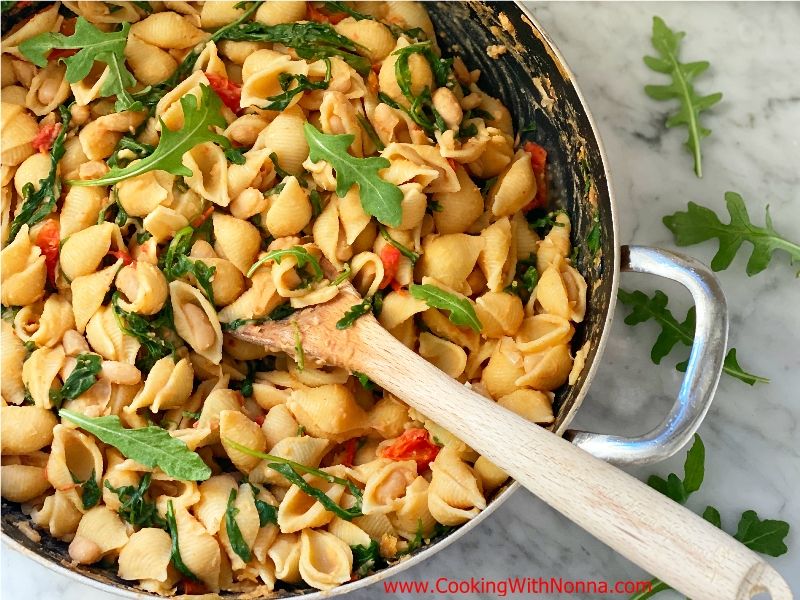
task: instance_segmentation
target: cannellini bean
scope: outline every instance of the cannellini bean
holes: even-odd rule
[[[133,365],[126,363],[106,360],[102,362],[101,370],[102,376],[109,380],[111,383],[125,385],[135,385],[141,381],[141,372]]]
[[[451,90],[445,87],[441,87],[434,92],[432,99],[434,107],[441,115],[449,129],[458,129],[463,117],[463,112],[457,98]]]
[[[70,544],[68,550],[70,557],[79,564],[91,564],[97,562],[102,556],[102,552],[100,548],[95,542],[80,535],[76,535]]]
[[[216,339],[216,334],[205,313],[201,308],[193,304],[188,304],[184,306],[184,311],[192,329],[196,348],[202,350],[204,350],[212,346]]]
[[[89,346],[84,337],[77,330],[69,330],[64,333],[62,340],[62,343],[66,356],[78,356],[79,354],[91,352]]]

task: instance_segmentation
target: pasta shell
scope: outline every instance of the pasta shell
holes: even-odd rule
[[[537,269],[540,273],[544,273],[550,265],[557,262],[557,257],[568,258],[571,248],[570,238],[571,228],[571,224],[569,218],[566,214],[560,213],[554,218],[557,225],[552,227],[550,231],[541,242],[538,243],[536,250]]]
[[[355,546],[362,545],[367,547],[371,544],[371,539],[367,533],[359,527],[350,521],[345,520],[339,517],[335,517],[327,526],[328,531],[343,541],[349,546]]]
[[[136,261],[130,265],[123,267],[116,276],[116,286],[122,295],[119,300],[120,307],[125,311],[148,315],[156,314],[163,306],[168,294],[168,288],[166,279],[160,269],[154,265],[141,261]]]
[[[282,439],[268,451],[270,455],[288,459],[300,464],[315,468],[319,466],[321,460],[330,447],[330,440],[306,436],[288,437]],[[257,483],[272,483],[288,487],[288,481],[280,474],[268,467],[269,461],[262,461],[250,473],[250,480]]]
[[[214,364],[219,364],[222,358],[222,333],[216,311],[199,290],[182,281],[174,281],[169,284],[170,298],[173,309],[175,328],[177,333],[200,355]]]
[[[302,164],[309,156],[309,148],[303,130],[306,120],[302,111],[297,107],[290,107],[282,112],[262,131],[257,140],[254,149],[268,148],[276,154],[281,168],[292,174],[298,174],[302,172]]]
[[[176,177],[164,171],[151,171],[124,180],[115,185],[118,200],[129,216],[144,217],[150,214],[161,204],[170,205],[173,200],[172,186]]]
[[[53,111],[70,96],[70,85],[65,76],[66,69],[61,63],[49,62],[47,66],[40,70],[34,77],[30,85],[26,98],[26,106],[38,116],[43,116]]]
[[[0,492],[3,498],[12,502],[22,503],[30,501],[44,494],[51,486],[46,477],[46,470],[42,467],[20,464],[3,464],[0,468]]]
[[[501,292],[505,283],[505,275],[507,271],[513,270],[515,263],[508,265],[511,249],[512,238],[510,221],[506,218],[502,218],[482,231],[481,236],[485,242],[479,257],[478,263],[486,277],[488,290],[495,292]]]
[[[60,213],[60,235],[63,240],[72,235],[95,224],[107,196],[106,188],[102,186],[71,186],[67,192]]]
[[[81,538],[92,541],[99,548],[101,556],[112,551],[120,549],[128,543],[128,533],[125,525],[116,512],[103,505],[99,505],[91,509],[83,516],[76,532],[76,539]]]
[[[226,215],[215,213],[211,216],[213,220],[214,234],[216,239],[214,249],[221,257],[225,258],[235,265],[245,275],[254,262],[259,251],[261,242],[261,237],[257,228],[247,221]]]
[[[459,459],[454,450],[445,446],[438,454],[431,467],[433,473],[428,493],[428,504],[430,512],[437,521],[446,525],[457,525],[465,522],[475,516],[487,506],[480,486],[480,482],[468,465]]]
[[[235,479],[229,473],[212,477],[198,485],[201,496],[199,502],[194,506],[193,511],[196,517],[210,534],[215,535],[219,530],[226,512],[228,499],[231,491],[237,487]]]
[[[388,394],[387,394],[377,402],[369,412],[367,421],[370,428],[378,432],[383,439],[398,437],[405,430],[405,426],[408,421],[408,407],[399,400]]]
[[[290,23],[304,19],[306,17],[307,7],[305,2],[301,0],[291,0],[275,1],[269,0],[263,3],[256,12],[255,21],[269,25],[275,25],[283,23]]]
[[[168,579],[171,551],[171,539],[169,534],[160,528],[144,528],[131,535],[127,543],[120,552],[118,563],[118,577],[127,580],[152,580],[163,582]]]
[[[3,406],[0,410],[0,426],[1,430],[0,441],[3,456],[12,455],[27,454],[41,449],[51,444],[53,437],[53,429],[57,423],[57,419],[51,411],[35,406]]]
[[[178,67],[178,62],[166,51],[144,41],[134,34],[129,33],[125,49],[125,58],[137,80],[146,85],[153,85],[161,82],[170,77]]]
[[[413,315],[427,310],[428,306],[424,301],[419,300],[408,294],[397,292],[390,292],[384,299],[384,304],[379,317],[379,321],[384,328],[391,330],[395,328],[402,323],[410,319]]]
[[[534,354],[526,354],[524,361],[525,373],[515,380],[515,384],[519,386],[527,386],[539,390],[549,391],[558,388],[566,382],[573,364],[568,344],[561,344]]]
[[[523,365],[522,356],[511,338],[504,337],[494,350],[488,363],[482,372],[481,381],[493,398],[498,398],[511,393],[519,387],[515,382],[526,373]]]
[[[311,219],[312,209],[307,190],[301,187],[297,179],[292,176],[283,180],[284,187],[278,195],[274,196],[266,212],[265,225],[272,236],[276,238],[298,234],[307,226]]]
[[[299,568],[301,576],[305,582],[316,589],[329,590],[349,580],[353,564],[353,555],[347,544],[329,532],[310,530],[303,530],[301,536]]]
[[[12,327],[6,320],[2,320],[0,338],[2,345],[0,349],[0,392],[4,400],[12,404],[20,404],[24,401],[25,389],[22,377],[23,364],[27,355],[26,350],[22,342],[17,336]]]
[[[108,304],[97,310],[86,325],[86,338],[94,351],[109,360],[133,364],[141,343],[133,337],[122,333],[113,312],[113,308]]]
[[[463,293],[470,293],[466,281],[475,266],[479,256],[484,247],[484,238],[462,234],[448,234],[437,236],[430,236],[423,244],[423,254],[417,266],[418,272],[423,276],[428,276],[438,280],[457,291]]]
[[[433,216],[437,232],[442,234],[463,233],[482,215],[484,207],[484,201],[479,189],[467,172],[461,165],[456,165],[455,170],[459,188],[456,192],[440,192],[432,195],[432,199],[437,202],[441,210],[433,212]]]
[[[152,235],[156,243],[161,243],[173,238],[179,230],[189,225],[189,221],[186,217],[175,210],[164,206],[160,205],[143,219],[143,223],[144,229]]]
[[[399,535],[407,539],[414,539],[418,532],[422,532],[423,536],[429,535],[433,532],[436,522],[428,507],[428,497],[429,483],[423,476],[418,476],[408,486],[403,497],[397,500],[395,512],[389,515],[389,519]]]
[[[357,404],[353,395],[348,388],[339,384],[335,384],[300,390],[294,390],[287,401],[287,405],[299,423],[304,426],[311,435],[338,441],[344,441],[363,431],[366,415],[361,407]]]
[[[498,404],[535,423],[546,424],[551,424],[554,420],[551,397],[541,391],[530,389],[518,389],[508,395],[498,399]]]
[[[76,487],[75,479],[85,481],[93,476],[99,485],[101,481],[101,476],[104,471],[103,466],[103,457],[94,438],[59,423],[53,430],[53,438],[50,455],[47,464],[47,478],[55,489],[63,491],[72,489]]]
[[[65,359],[64,351],[60,345],[51,349],[43,348],[36,349],[22,366],[22,378],[36,406],[46,409],[51,409],[50,390],[54,383],[60,388],[60,383],[56,379]]]
[[[177,505],[174,509],[178,538],[178,546],[182,560],[189,570],[212,591],[218,591],[222,562],[221,551],[217,540],[205,530],[201,524],[193,517],[187,511],[184,507]]]
[[[275,565],[275,577],[280,580],[290,583],[296,583],[300,581],[299,563],[300,555],[300,541],[299,536],[295,533],[289,534],[281,533],[266,553]]]
[[[269,409],[262,425],[262,431],[264,431],[268,448],[273,448],[283,439],[295,436],[298,430],[299,426],[288,407],[285,404],[291,391],[285,390],[283,392],[282,402]]]
[[[17,166],[34,153],[32,142],[39,129],[37,122],[33,117],[23,106],[2,102],[2,109],[0,141],[2,146],[0,157],[4,166]],[[4,41],[4,48],[7,41],[7,37]]]
[[[131,404],[123,409],[129,413],[148,407],[152,411],[157,413],[161,410],[182,406],[188,399],[191,394],[193,385],[193,369],[188,359],[182,359],[176,364],[171,356],[167,356],[156,361],[147,376],[144,387],[136,396]]]
[[[508,480],[508,476],[505,472],[483,456],[480,456],[475,463],[473,468],[476,474],[480,479],[484,493],[489,494],[501,486],[504,482]]]
[[[251,58],[255,58],[255,54],[244,61],[243,72],[244,82],[241,91],[240,107],[245,108],[252,106],[263,106],[269,103],[269,99],[282,93],[279,76],[285,73],[304,76],[308,74],[308,66],[306,62],[301,60],[291,60],[290,56],[283,54],[272,55],[269,61],[259,61],[259,71],[249,72],[253,67],[247,64]],[[304,93],[298,93],[290,101],[287,107],[293,107],[301,98]]]
[[[6,306],[22,306],[34,303],[43,296],[46,273],[45,259],[38,247],[30,243],[28,225],[23,225],[14,240],[0,251],[0,275],[2,304]]]
[[[292,485],[281,502],[278,509],[278,524],[282,533],[294,533],[309,528],[324,526],[333,519],[334,513],[327,510],[315,499],[301,491],[296,485]],[[345,489],[343,485],[338,483],[331,483],[311,474],[305,474],[302,478],[314,487],[324,492],[332,501],[337,503],[341,500]],[[323,468],[323,471],[340,477],[344,477],[343,466]]]
[[[247,482],[239,486],[237,495],[233,506],[236,511],[234,519],[239,529],[242,542],[252,551],[259,531],[260,518],[254,502],[252,489]],[[238,554],[232,548],[228,535],[224,519],[220,531],[220,540],[231,562],[231,566],[234,570],[243,568],[247,565]]]
[[[574,329],[567,319],[553,314],[539,314],[523,320],[516,337],[517,345],[520,350],[525,353],[537,353],[554,346],[568,343],[574,334]]]
[[[491,338],[499,338],[506,336],[514,335],[519,329],[524,317],[523,307],[519,296],[503,292],[488,292],[476,299],[475,307],[476,313],[482,325],[482,334]]]
[[[227,207],[231,200],[228,194],[227,179],[228,164],[222,149],[211,141],[195,146],[183,156],[183,165],[192,171],[192,177],[185,177],[185,182],[189,187],[203,198],[220,206]]]
[[[222,410],[219,415],[220,438],[227,454],[237,469],[245,473],[252,471],[259,463],[261,459],[242,452],[232,447],[227,441],[234,442],[258,452],[263,452],[266,448],[266,442],[265,437],[260,427],[241,412],[234,410]]]
[[[362,512],[365,514],[393,512],[397,508],[398,500],[404,496],[408,487],[417,477],[417,465],[414,460],[407,461],[389,461],[368,477],[363,494],[363,505]]]
[[[111,222],[105,222],[99,225],[92,226],[77,232],[64,241],[60,251],[59,262],[62,271],[68,280],[72,281],[78,277],[95,272],[102,260],[108,253],[112,242],[112,238],[119,237],[119,228]]]
[[[178,49],[189,48],[199,43],[205,36],[203,31],[195,27],[184,17],[173,12],[157,12],[131,26],[130,32],[147,43],[163,49]]]
[[[113,280],[123,261],[120,259],[114,264],[94,273],[80,276],[74,279],[71,284],[73,303],[71,309],[74,314],[74,324],[80,333],[84,332],[89,321],[101,306],[104,299],[111,286]]]

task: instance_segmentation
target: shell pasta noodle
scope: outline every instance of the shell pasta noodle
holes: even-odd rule
[[[480,72],[441,52],[424,5],[412,2],[61,2],[36,4],[37,14],[9,31],[2,40],[2,282],[2,496],[30,518],[29,530],[58,538],[73,563],[105,565],[130,584],[153,594],[240,592],[255,596],[293,587],[328,590],[371,573],[479,514],[508,479],[505,473],[435,423],[362,375],[305,359],[298,327],[296,359],[234,338],[242,324],[292,318],[294,311],[327,302],[349,281],[364,297],[336,325],[345,330],[370,312],[403,344],[465,385],[536,424],[552,424],[554,393],[574,374],[573,333],[586,314],[586,282],[574,265],[569,216],[547,206],[545,150],[529,140],[522,146],[507,108],[479,88]]]

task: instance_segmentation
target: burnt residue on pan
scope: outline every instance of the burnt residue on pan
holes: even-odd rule
[[[566,386],[556,394],[554,409],[557,415],[553,428],[558,434],[563,432],[579,404],[578,397],[587,377],[588,367],[594,361],[612,298],[612,277],[615,246],[610,197],[601,155],[591,124],[566,69],[557,58],[546,38],[515,4],[503,2],[441,2],[426,3],[444,53],[463,57],[469,69],[481,69],[480,88],[499,98],[509,109],[521,142],[535,141],[547,150],[551,200],[554,206],[567,210],[572,221],[572,244],[580,249],[576,265],[587,281],[587,313],[573,340],[573,353],[583,349],[586,366],[573,386]],[[600,228],[601,248],[596,254],[589,251],[586,241],[592,229]],[[531,123],[535,124],[534,131],[520,131]],[[498,54],[496,46],[506,49]]]
[[[581,250],[576,264],[588,283],[587,313],[573,340],[573,352],[585,349],[585,367],[575,383],[557,393],[554,408],[557,412],[554,430],[562,434],[578,406],[588,374],[588,368],[595,360],[608,311],[614,301],[612,294],[615,245],[610,194],[600,151],[589,119],[573,86],[568,72],[551,48],[545,34],[537,29],[516,4],[505,2],[468,2],[441,1],[425,3],[439,36],[439,46],[449,54],[462,56],[469,69],[481,69],[480,88],[504,101],[511,113],[516,131],[534,122],[535,131],[521,133],[521,142],[532,140],[545,147],[548,153],[551,194],[555,205],[568,210],[573,224],[572,243]],[[117,577],[115,571],[101,566],[77,566],[69,563],[67,545],[42,532],[40,543],[31,540],[15,525],[28,519],[17,504],[2,500],[2,531],[22,546],[24,553],[34,559],[44,559],[94,580],[134,594],[136,598],[157,597],[134,587]],[[5,33],[15,24],[37,10],[33,4],[19,4],[2,18],[2,29]],[[597,221],[601,232],[601,250],[595,255],[590,255],[584,242]],[[282,598],[307,595],[317,590],[293,588],[256,596],[262,598]],[[207,596],[243,600],[255,597],[252,593],[227,592]],[[508,489],[508,483],[494,494],[495,500]],[[425,547],[420,547],[411,556],[425,552]],[[494,46],[492,58],[486,50]],[[443,532],[437,539],[448,536]]]

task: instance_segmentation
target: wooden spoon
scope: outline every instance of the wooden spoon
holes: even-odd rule
[[[293,355],[299,337],[305,357],[366,374],[370,379],[457,436],[555,509],[630,560],[694,600],[741,600],[762,592],[770,592],[774,600],[791,600],[791,590],[778,573],[755,553],[693,513],[619,469],[588,454],[562,438],[483,397],[446,375],[393,337],[370,315],[361,316],[352,327],[339,331],[334,324],[361,298],[348,283],[332,301],[304,309],[283,320],[244,326],[233,333],[238,338]]]

